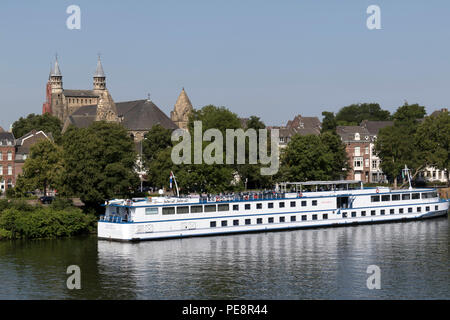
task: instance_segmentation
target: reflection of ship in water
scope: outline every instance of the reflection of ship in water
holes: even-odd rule
[[[418,219],[447,215],[450,202],[440,199],[436,190],[427,188],[394,190],[387,187],[364,188],[361,181],[319,181],[279,184],[274,191],[219,195],[215,196],[209,195],[193,197],[160,197],[125,200],[112,200],[106,203],[106,212],[98,223],[98,237],[104,239],[130,241],[199,236],[235,233],[324,227]]]
[[[448,248],[443,247],[448,236],[448,224],[445,218],[425,221],[412,221],[404,223],[365,225],[356,227],[313,229],[271,233],[252,233],[134,243],[98,241],[98,268],[109,275],[128,273],[137,298],[154,299],[239,299],[358,298],[382,297],[388,293],[398,297],[419,297],[426,292],[433,296],[441,296],[442,292],[429,293],[430,288],[445,280],[449,257]],[[367,266],[372,264],[379,265],[383,273],[383,292],[374,293],[366,288]],[[408,289],[409,285],[414,286],[416,291]],[[435,259],[438,251],[442,259]]]

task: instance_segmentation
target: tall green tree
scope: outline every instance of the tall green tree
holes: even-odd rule
[[[144,162],[147,166],[151,161],[155,160],[159,152],[166,149],[172,147],[171,135],[172,131],[171,129],[167,129],[163,127],[159,124],[155,125],[146,133],[142,142],[143,146],[143,156]]]
[[[283,152],[281,157],[280,180],[289,181],[329,180],[340,179],[343,175],[343,169],[348,167],[347,154],[346,156],[345,147],[337,136],[331,133],[325,133],[319,136],[317,135],[294,135]]]
[[[34,129],[38,131],[41,130],[48,134],[51,133],[56,142],[60,142],[62,127],[62,122],[57,117],[53,116],[48,113],[41,115],[37,115],[32,113],[25,118],[22,117],[18,120],[13,123],[12,129],[13,135],[17,138],[21,137]]]
[[[135,171],[136,159],[137,154],[134,148],[134,144],[121,124],[103,122],[95,122],[87,128],[78,128],[70,127],[65,133],[62,138],[64,165],[64,193],[79,196],[84,203],[89,206],[96,206],[108,199],[116,197],[130,197],[136,189],[139,183],[139,179]]]
[[[23,173],[20,175],[16,184],[16,192],[20,194],[38,189],[47,194],[47,191],[50,187],[58,189],[62,182],[61,178],[64,170],[62,154],[62,148],[51,141],[45,139],[40,141],[31,147],[29,158],[25,162],[23,168]]]
[[[336,115],[336,121],[338,125],[358,125],[364,120],[368,120],[381,121],[390,120],[390,112],[382,109],[378,103],[362,103],[358,104],[354,104],[341,108]]]
[[[333,112],[329,112],[325,111],[323,112],[322,113],[323,118],[322,123],[322,127],[321,131],[322,133],[325,132],[330,131],[328,132],[336,133],[337,121],[335,116]]]

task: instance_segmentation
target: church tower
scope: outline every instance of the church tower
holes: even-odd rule
[[[56,55],[55,63],[53,68],[51,71],[49,79],[50,81],[51,90],[52,94],[58,94],[62,93],[63,89],[63,86],[62,75],[59,67],[58,58]]]
[[[182,91],[179,96],[174,107],[174,109],[171,113],[171,119],[179,128],[186,129],[187,131],[187,126],[189,118],[190,113],[193,111],[193,107],[190,100],[185,91],[183,87]]]
[[[106,77],[104,73],[100,58],[100,55],[98,58],[97,67],[93,77],[93,90],[99,93],[99,96],[102,92],[102,91],[106,89]]]

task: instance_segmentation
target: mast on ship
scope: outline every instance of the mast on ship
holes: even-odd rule
[[[407,176],[409,184],[409,190],[412,190],[411,177],[410,168],[409,170],[407,166],[405,163],[405,167],[406,168],[402,169],[402,175],[404,179],[405,175]]]

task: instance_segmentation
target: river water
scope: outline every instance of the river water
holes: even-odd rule
[[[358,226],[205,237],[134,243],[121,243],[98,240],[93,236],[54,240],[24,241],[0,241],[0,299],[450,299],[449,254],[450,230],[448,217],[429,220]],[[69,290],[65,284],[69,276],[66,272],[69,265],[78,265],[81,271],[81,290]],[[368,265],[377,265],[380,269],[380,289],[369,290],[366,283],[371,274],[367,273]]]

